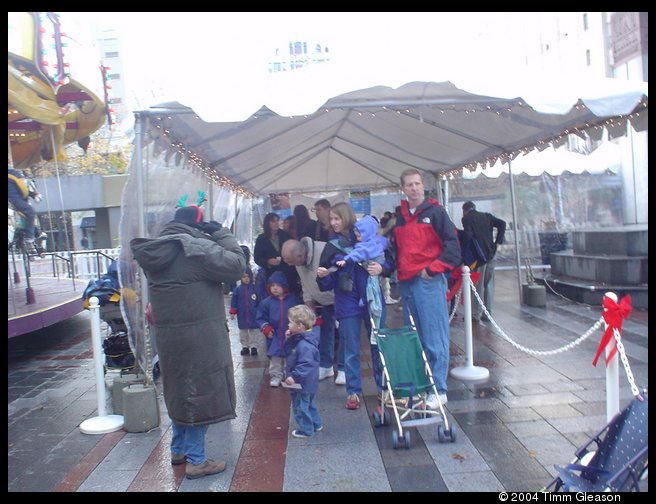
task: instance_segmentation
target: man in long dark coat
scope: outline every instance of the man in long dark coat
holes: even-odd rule
[[[232,282],[239,279],[246,266],[245,258],[239,244],[229,230],[214,222],[204,223],[201,208],[191,206],[178,209],[173,221],[165,225],[159,237],[154,239],[138,238],[131,240],[130,245],[135,258],[147,277],[153,318],[166,406],[172,422],[171,464],[186,464],[186,477],[192,479],[225,471],[226,462],[208,459],[205,454],[205,433],[208,425],[235,418],[236,400],[233,365],[223,299],[223,282]]]

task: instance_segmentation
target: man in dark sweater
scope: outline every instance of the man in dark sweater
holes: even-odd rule
[[[506,226],[506,222],[490,213],[476,211],[476,205],[471,201],[467,201],[462,205],[463,214],[462,223],[465,233],[476,238],[482,249],[487,259],[486,263],[478,267],[481,276],[481,280],[476,287],[479,295],[482,299],[488,313],[492,312],[494,293],[494,284],[496,260],[495,258],[497,246],[503,243]],[[475,322],[488,319],[483,312],[483,307],[476,299],[472,299],[472,317]]]

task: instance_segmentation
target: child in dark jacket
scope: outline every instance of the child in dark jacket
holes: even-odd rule
[[[258,307],[256,319],[258,326],[266,338],[267,354],[270,360],[269,366],[270,386],[279,387],[284,377],[285,365],[285,354],[284,349],[285,333],[287,326],[287,313],[290,307],[303,303],[295,294],[289,292],[289,288],[286,276],[280,271],[275,271],[269,278],[267,283],[268,297],[261,301]]]
[[[247,267],[242,275],[240,284],[233,289],[230,308],[230,319],[234,320],[236,314],[239,330],[240,342],[242,346],[241,355],[244,356],[249,355],[256,356],[258,352],[256,345],[257,340],[260,338],[257,321],[256,322],[257,309],[260,299],[257,293],[253,279],[253,273],[251,269]]]
[[[316,318],[314,313],[307,305],[300,304],[288,309],[288,327],[284,346],[287,359],[286,365],[287,377],[284,382],[284,386],[290,388],[293,412],[298,428],[292,431],[292,437],[307,438],[313,437],[314,433],[323,430],[323,424],[314,400],[318,386],[319,376],[319,351],[318,347],[320,335],[319,327],[314,325]]]

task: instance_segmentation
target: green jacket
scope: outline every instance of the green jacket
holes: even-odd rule
[[[159,237],[154,239],[138,238],[131,240],[130,246],[135,259],[144,271],[147,278],[166,406],[171,419],[180,424],[190,426],[210,424],[236,418],[236,400],[233,363],[226,321],[222,283],[238,281],[246,266],[244,255],[237,241],[226,228],[221,228],[210,236],[188,225],[172,221],[164,227]]]

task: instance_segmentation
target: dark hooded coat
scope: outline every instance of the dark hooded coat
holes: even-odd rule
[[[156,338],[166,406],[171,420],[186,426],[206,425],[236,418],[236,400],[233,365],[223,298],[223,282],[233,282],[239,279],[246,266],[244,255],[237,241],[226,228],[221,228],[210,236],[192,226],[173,221],[164,227],[159,237],[154,239],[138,238],[131,240],[130,245],[135,258],[147,277],[153,318],[156,326]]]

